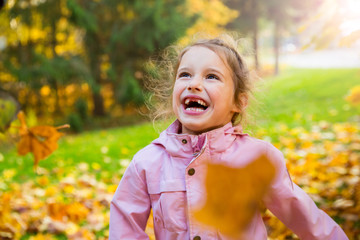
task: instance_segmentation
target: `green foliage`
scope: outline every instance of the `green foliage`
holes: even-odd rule
[[[103,104],[102,97],[99,93],[99,87],[104,83],[110,81],[113,85],[115,100],[123,105],[130,103],[139,104],[144,102],[141,89],[143,79],[135,78],[134,76],[135,72],[144,72],[143,64],[154,52],[158,51],[172,43],[185,34],[186,29],[192,24],[194,19],[186,16],[183,1],[178,0],[164,1],[166,0],[142,1],[122,1],[108,0],[99,2],[93,1],[87,1],[67,0],[67,5],[71,17],[70,19],[74,25],[85,33],[83,43],[86,50],[82,58],[87,64],[95,83],[90,86],[95,95],[94,99],[94,113],[103,113]],[[108,70],[102,70],[102,64],[109,64]]]
[[[233,21],[228,24],[228,28],[236,30],[239,31],[244,34],[248,34],[254,31],[254,25],[258,22],[260,18],[264,18],[264,12],[265,10],[263,6],[265,1],[261,0],[227,0],[226,3],[231,8],[239,10],[239,16]]]
[[[75,132],[78,133],[83,131],[84,123],[82,119],[78,113],[70,113],[68,117],[68,121],[70,125],[70,129]]]
[[[9,126],[12,120],[13,120],[16,113],[17,108],[14,102],[12,102],[12,101],[0,98],[0,132],[4,132]]]
[[[90,32],[94,32],[98,31],[97,20],[94,15],[90,12],[89,12],[84,9],[74,0],[68,0],[66,1],[68,9],[70,12],[70,20],[76,24],[78,26],[85,29]],[[89,3],[94,5],[95,3],[91,2],[93,3]]]
[[[166,1],[162,0],[150,1],[145,2],[140,0],[136,0],[124,6],[124,14],[128,13],[134,15],[134,19],[124,18],[120,17],[112,30],[110,42],[126,52],[135,53],[140,56],[143,54],[150,53],[157,51],[167,46],[172,43],[180,37],[183,36],[187,28],[191,26],[195,19],[193,18],[186,17],[186,11],[184,1],[176,0]],[[127,55],[128,57],[132,57],[132,55]]]
[[[16,83],[21,82],[21,87],[29,88],[37,96],[42,86],[47,85],[56,93],[60,87],[74,81],[79,82],[84,81],[88,83],[94,95],[94,108],[104,108],[100,92],[101,87],[105,84],[112,83],[116,94],[118,103],[125,104],[132,102],[139,105],[143,100],[141,88],[143,79],[135,78],[134,73],[138,71],[143,72],[142,64],[150,55],[172,43],[184,35],[186,30],[194,22],[185,14],[184,2],[179,0],[133,1],[116,1],[112,0],[96,1],[61,0],[50,0],[37,2],[13,1],[5,15],[1,15],[0,30],[7,36],[8,45],[1,55],[2,63],[0,67],[0,71],[7,73],[17,81],[7,85],[14,89],[20,85]],[[62,51],[68,38],[76,35],[76,45],[66,46],[67,52]],[[94,112],[103,112],[103,110],[94,109]],[[103,68],[104,64],[109,66],[107,69]]]
[[[7,47],[0,54],[0,73],[5,73],[6,79],[0,79],[0,84],[6,80],[7,88],[19,93],[22,98],[21,103],[26,109],[36,104],[37,113],[43,113],[45,109],[56,109],[49,114],[67,114],[67,109],[61,109],[63,95],[62,90],[66,89],[67,85],[74,83],[79,84],[86,82],[91,88],[88,96],[92,96],[93,115],[106,115],[105,111],[116,105],[129,106],[140,105],[144,103],[143,88],[145,84],[145,74],[144,63],[153,55],[182,38],[198,19],[199,13],[208,16],[213,14],[201,10],[189,11],[189,4],[193,5],[192,1],[172,0],[153,0],[145,1],[141,0],[125,1],[110,0],[94,1],[70,0],[47,0],[45,1],[13,1],[8,4],[9,9],[0,16],[0,32],[4,34],[7,41]],[[226,21],[224,7],[219,14],[209,20],[213,28],[224,25]],[[50,92],[54,97],[54,103],[44,103],[40,100],[43,95],[41,90],[44,86],[50,88]],[[104,99],[103,93],[111,85],[113,92],[111,101]],[[214,6],[223,6],[220,0]],[[111,102],[111,106],[105,104]]]
[[[118,100],[124,107],[127,103],[131,102],[140,105],[144,102],[144,97],[142,93],[142,91],[137,81],[134,77],[132,73],[129,71],[125,71],[123,75],[123,79],[120,86],[119,85],[118,94]]]
[[[0,89],[0,132],[4,133],[9,127],[11,123],[16,117],[17,112],[18,112],[20,107],[18,101],[9,93]]]
[[[82,98],[79,98],[75,103],[75,107],[76,111],[79,115],[82,121],[86,121],[88,118],[88,105],[86,100]]]
[[[139,104],[144,101],[139,85],[143,79],[135,79],[133,74],[137,71],[143,72],[145,68],[143,64],[151,55],[160,50],[173,43],[179,38],[184,35],[187,28],[193,23],[195,19],[191,17],[186,17],[184,5],[183,1],[176,0],[168,1],[158,0],[156,1],[135,1],[125,4],[123,12],[124,15],[128,14],[135,16],[132,18],[120,17],[113,26],[110,37],[110,43],[107,47],[107,53],[109,54],[114,76],[113,80],[115,85],[117,99],[123,105],[129,102]]]

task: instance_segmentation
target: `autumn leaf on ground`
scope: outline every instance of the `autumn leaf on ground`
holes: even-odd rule
[[[207,194],[206,202],[202,209],[194,212],[194,215],[197,220],[207,225],[217,228],[222,233],[234,237],[239,237],[246,228],[252,219],[255,213],[260,207],[261,201],[269,187],[270,184],[275,175],[275,168],[266,156],[262,155],[243,168],[233,168],[218,164],[209,163],[205,182],[205,186]]]
[[[351,88],[349,93],[346,97],[345,99],[349,102],[354,105],[360,105],[360,85],[358,85]]]
[[[57,127],[47,126],[36,126],[28,128],[25,119],[24,113],[21,110],[18,114],[18,118],[20,121],[21,125],[19,128],[20,140],[17,146],[18,154],[21,155],[25,155],[30,152],[32,152],[34,156],[34,168],[36,169],[38,164],[40,160],[44,159],[48,156],[55,150],[56,150],[58,146],[57,142],[59,138],[64,134],[59,132],[56,130],[63,128],[68,128],[69,126],[68,124],[61,126]]]

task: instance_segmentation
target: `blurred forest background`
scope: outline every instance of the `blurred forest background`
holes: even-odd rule
[[[145,103],[152,94],[145,89],[148,74],[155,74],[146,63],[168,46],[175,44],[184,45],[199,33],[215,36],[228,31],[235,32],[244,38],[243,53],[250,67],[261,79],[261,91],[255,94],[261,105],[251,106],[250,113],[258,118],[247,128],[257,137],[269,140],[282,150],[288,161],[288,167],[294,181],[310,194],[314,201],[341,225],[351,239],[360,239],[360,134],[360,2],[355,0],[137,0],[2,0],[0,14],[0,239],[108,239],[109,203],[119,181],[133,154],[159,135],[146,116],[148,112]],[[59,142],[59,149],[39,164],[38,170],[34,173],[32,155],[18,156],[16,146],[19,139],[19,127],[22,123],[15,117],[20,109],[25,112],[27,126],[71,124],[71,128]],[[298,239],[267,211],[264,215],[270,239]],[[149,220],[148,235],[153,239],[152,224]],[[169,123],[159,124],[158,130],[163,129]]]
[[[35,115],[40,122],[55,123],[70,122],[73,131],[98,127],[116,126],[124,122],[132,123],[136,119],[137,109],[144,107],[144,101],[149,94],[144,88],[146,77],[146,61],[169,45],[179,43],[185,44],[198,32],[215,35],[227,30],[237,32],[248,41],[245,53],[256,70],[263,76],[279,72],[279,56],[282,51],[298,51],[304,48],[326,48],[337,44],[348,46],[356,42],[359,32],[355,27],[359,24],[350,17],[349,10],[354,10],[351,5],[347,5],[342,1],[311,0],[301,1],[260,1],[256,0],[201,1],[116,1],[36,0],[22,1],[11,0],[6,2],[0,16],[0,75],[1,91],[9,93],[19,101],[21,108],[29,114]],[[269,65],[269,61],[261,61],[270,57],[275,58],[273,65]]]

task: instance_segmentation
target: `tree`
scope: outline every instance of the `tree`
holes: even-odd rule
[[[264,14],[263,4],[264,4],[262,0],[227,0],[226,2],[231,8],[239,10],[239,16],[233,21],[228,24],[228,27],[236,30],[246,35],[250,34],[252,39],[252,43],[254,51],[254,63],[256,70],[260,70],[260,66],[258,54],[258,49],[259,27],[259,20]]]
[[[310,15],[315,13],[321,4],[323,0],[306,0],[302,1],[294,0],[269,0],[264,2],[266,10],[266,17],[273,22],[274,28],[273,38],[274,38],[275,69],[274,73],[276,76],[279,72],[279,59],[281,40],[283,33],[287,30],[294,25],[299,24],[299,22],[303,20]]]
[[[6,13],[0,16],[0,29],[7,41],[7,45],[0,56],[0,71],[7,79],[11,79],[11,84],[6,83],[6,88],[11,85],[15,89],[30,89],[26,93],[32,100],[35,93],[37,103],[41,106],[46,106],[41,100],[41,90],[45,86],[50,88],[57,101],[57,112],[61,114],[58,92],[75,81],[79,83],[86,81],[91,89],[94,116],[101,116],[105,114],[104,101],[101,90],[110,85],[114,95],[115,102],[120,104],[124,107],[143,104],[144,64],[148,58],[164,48],[191,34],[199,28],[207,32],[211,31],[220,32],[222,28],[237,13],[224,6],[220,0],[207,1],[181,0],[120,1],[110,0],[85,1],[81,0],[56,0],[34,1],[19,0],[9,2]],[[34,102],[24,100],[23,104],[34,104]]]
[[[279,70],[279,54],[282,35],[287,31],[304,19],[315,12],[323,0],[314,0],[316,1],[308,0],[303,1],[291,0],[269,0],[265,1],[261,0],[227,0],[226,2],[231,8],[238,9],[240,14],[234,21],[228,24],[228,27],[235,29],[246,35],[250,34],[253,42],[255,68],[258,70],[260,67],[258,52],[259,24],[260,19],[265,19],[272,23],[274,30],[273,37],[275,60],[275,74],[278,74]]]
[[[141,78],[134,75],[142,75],[144,61],[148,59],[153,53],[162,49],[175,41],[184,34],[186,30],[192,23],[194,19],[191,17],[184,17],[186,11],[184,2],[179,0],[125,1],[106,0],[100,1],[85,1],[67,0],[67,4],[71,14],[71,20],[75,25],[84,30],[85,34],[83,40],[85,51],[83,57],[87,63],[94,79],[93,91],[94,111],[94,115],[105,115],[103,101],[100,91],[100,86],[106,82],[112,84],[116,101],[120,103],[124,106],[130,102],[138,104],[143,103],[143,98],[141,88]],[[108,66],[105,70],[101,67],[104,65]]]
[[[79,62],[74,48],[69,51],[61,53],[61,47],[70,41],[65,37],[61,40],[58,39],[59,34],[68,35],[73,33],[66,20],[67,13],[64,0],[48,0],[46,1],[33,2],[25,1],[17,1],[8,6],[9,10],[5,16],[6,21],[2,22],[0,28],[5,31],[8,44],[4,51],[4,59],[2,68],[3,72],[8,71],[16,81],[28,87],[38,95],[41,87],[46,84],[53,88],[56,100],[56,112],[61,114],[61,109],[59,105],[58,91],[59,87],[81,77],[88,80],[88,75],[87,71]],[[37,104],[42,105],[41,100]]]
[[[186,0],[186,6],[188,10],[187,13],[188,16],[197,16],[195,23],[186,31],[186,35],[179,40],[179,43],[185,45],[189,43],[192,39],[195,36],[199,33],[206,34],[212,36],[216,36],[220,34],[226,30],[227,25],[230,22],[234,21],[239,14],[237,10],[231,9],[224,4],[222,0],[214,0],[210,1],[206,0]]]

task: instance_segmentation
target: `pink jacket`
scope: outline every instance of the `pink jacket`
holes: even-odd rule
[[[151,208],[153,209],[154,230],[157,240],[190,239],[202,239],[206,240],[221,239],[231,239],[214,230],[209,230],[193,219],[192,212],[204,199],[204,192],[203,185],[206,168],[205,162],[209,159],[213,162],[239,167],[246,165],[260,154],[264,152],[277,168],[277,175],[271,186],[269,193],[264,200],[266,207],[288,227],[302,239],[307,240],[344,240],[348,239],[344,232],[326,213],[319,209],[307,194],[291,181],[287,171],[282,153],[270,144],[242,133],[240,127],[234,127],[229,123],[223,127],[198,135],[177,134],[180,124],[177,120],[168,129],[161,133],[160,137],[136,154],[126,171],[118,187],[111,203],[110,212],[110,227],[109,240],[128,239],[150,239],[144,232]],[[266,240],[268,236],[260,213],[257,213],[248,228],[242,239],[249,240]]]

